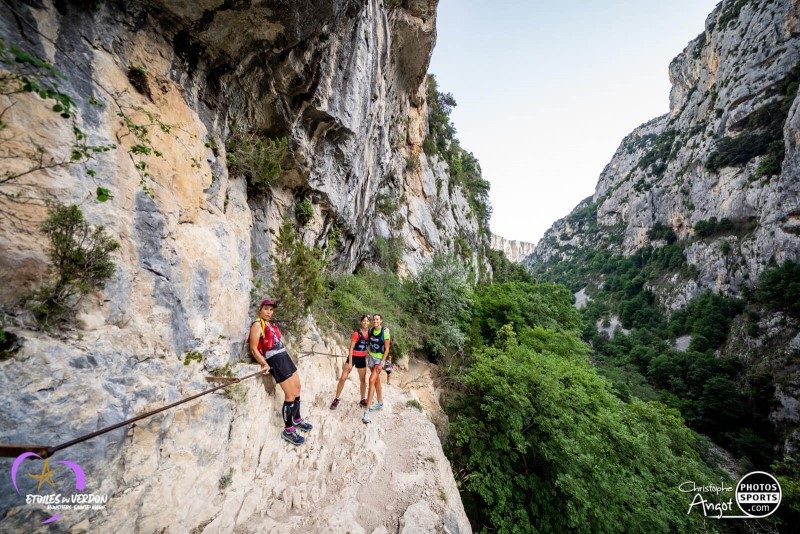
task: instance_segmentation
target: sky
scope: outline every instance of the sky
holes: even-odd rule
[[[437,15],[437,41],[428,71],[437,76],[440,91],[452,93],[458,103],[451,116],[462,146],[479,158],[484,178],[491,183],[492,231],[506,238],[536,243],[553,222],[567,215],[581,200],[593,194],[599,175],[625,136],[637,126],[669,111],[669,63],[702,29],[717,0],[547,0],[440,0]]]

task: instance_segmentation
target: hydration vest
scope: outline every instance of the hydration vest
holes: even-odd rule
[[[259,318],[261,325],[261,335],[259,340],[258,349],[266,359],[270,357],[286,350],[281,340],[281,334],[278,328],[270,324]],[[270,331],[272,343],[270,345],[267,339],[267,328]]]
[[[369,339],[364,337],[360,330],[353,331],[358,335],[358,340],[355,344],[353,348],[353,352],[355,356],[359,355],[354,353],[359,352],[361,356],[366,355],[369,345]]]
[[[370,328],[369,333],[369,349],[371,353],[380,353],[382,358],[385,348],[384,331],[384,327],[382,326],[378,334],[374,334],[374,328]]]

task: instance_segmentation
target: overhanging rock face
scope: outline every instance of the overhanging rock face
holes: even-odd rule
[[[261,294],[253,278],[269,283],[275,233],[300,199],[311,199],[314,213],[301,232],[306,243],[323,249],[335,271],[348,271],[375,260],[377,237],[402,242],[401,270],[413,272],[437,251],[452,251],[458,235],[478,249],[487,243],[460,187],[450,187],[446,164],[422,151],[427,112],[424,79],[435,37],[435,1],[406,0],[391,8],[375,0],[316,2],[14,2],[0,17],[0,36],[51,62],[63,74],[59,88],[76,100],[76,123],[94,144],[113,143],[118,148],[95,156],[90,177],[83,165],[68,165],[30,174],[11,186],[16,199],[0,198],[0,210],[14,213],[14,223],[0,226],[0,306],[7,315],[6,328],[21,338],[21,349],[0,363],[0,389],[14,393],[0,409],[4,441],[58,443],[196,392],[206,386],[203,376],[227,363],[244,373],[240,360],[252,299]],[[228,530],[255,520],[256,530],[309,527],[299,517],[319,510],[312,496],[326,484],[320,469],[334,469],[326,444],[313,453],[285,450],[276,435],[277,396],[251,385],[245,401],[238,403],[222,396],[105,436],[69,450],[69,459],[80,462],[93,482],[89,490],[111,496],[106,512],[76,513],[59,521],[60,526],[150,531],[173,523],[178,533],[205,524]],[[79,204],[90,224],[101,224],[120,241],[115,275],[102,291],[83,299],[76,329],[51,335],[25,329],[20,301],[47,276],[46,246],[38,229],[50,200]],[[3,116],[9,140],[1,147],[16,155],[12,164],[23,170],[40,146],[51,158],[68,157],[73,139],[70,120],[62,120],[38,97],[25,94],[1,98],[14,105]],[[290,142],[283,172],[265,196],[248,193],[246,181],[230,172],[225,142],[238,132]],[[468,527],[450,476],[446,503],[428,482],[397,481],[397,492],[423,499],[441,524]],[[303,360],[304,404],[315,414],[335,374],[332,366]],[[0,499],[4,527],[25,529],[41,514],[4,491]],[[136,155],[136,140],[118,113],[148,127],[151,144],[162,156]],[[284,455],[299,474],[293,489],[282,477]],[[385,516],[396,526],[407,510],[399,505]],[[449,469],[436,442],[431,442],[437,461],[437,469]],[[283,502],[271,517],[260,499]],[[186,354],[203,353],[203,362],[184,365]],[[97,187],[107,188],[114,198],[98,203]],[[218,486],[233,467],[233,480],[227,493]],[[421,504],[410,515],[430,516]],[[313,342],[306,338],[294,340],[298,347]]]

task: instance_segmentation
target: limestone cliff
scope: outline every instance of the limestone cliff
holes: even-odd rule
[[[669,64],[671,87],[669,112],[640,126],[625,138],[601,174],[594,195],[582,201],[571,214],[553,224],[525,263],[535,270],[547,269],[591,249],[629,256],[651,245],[656,249],[674,241],[689,266],[680,273],[667,273],[645,286],[669,314],[705,291],[745,297],[769,264],[800,260],[800,99],[796,98],[800,74],[800,5],[790,0],[723,0],[706,19],[704,30]],[[737,356],[747,369],[759,368],[773,375],[776,407],[769,416],[784,439],[782,453],[796,451],[800,418],[796,409],[800,388],[796,360],[798,323],[783,314],[751,309],[751,330],[762,335],[745,334],[747,319],[736,319],[727,342],[717,354]],[[602,276],[584,282],[593,292],[602,287]]]
[[[669,113],[643,124],[626,137],[600,176],[594,195],[580,203],[570,216],[556,222],[540,241],[528,264],[569,257],[576,248],[601,245],[627,255],[649,243],[648,233],[658,222],[671,228],[679,238],[691,241],[685,257],[698,271],[696,278],[671,289],[663,298],[676,307],[706,288],[738,295],[771,262],[800,258],[799,219],[800,195],[798,139],[800,135],[800,112],[796,95],[800,49],[798,7],[795,2],[766,0],[725,0],[706,19],[705,30],[670,63],[669,73],[672,84]],[[709,239],[695,237],[694,226],[713,217],[733,221],[731,228]],[[738,152],[737,145],[755,145],[748,160],[726,158],[727,152]],[[779,140],[780,148],[766,147],[774,140]]]
[[[59,86],[75,101],[74,123],[58,118],[43,99],[31,94],[1,95],[5,165],[15,173],[36,163],[36,156],[69,161],[75,125],[93,145],[114,144],[116,148],[94,154],[90,165],[59,165],[29,173],[3,186],[0,209],[6,218],[0,228],[0,298],[5,329],[19,339],[19,349],[0,363],[0,387],[6,393],[0,415],[3,442],[60,442],[201,390],[208,371],[230,364],[240,376],[250,366],[239,363],[252,299],[262,294],[254,279],[269,283],[275,235],[285,216],[294,219],[296,203],[309,198],[314,209],[302,232],[305,242],[323,249],[334,270],[347,271],[376,260],[376,239],[385,238],[401,244],[401,269],[413,272],[435,252],[453,250],[456,236],[471,243],[477,268],[489,239],[458,186],[450,187],[446,163],[421,151],[427,118],[425,76],[435,37],[436,0],[177,2],[155,0],[144,2],[8,2],[0,8],[0,34],[5,42],[51,62],[62,75]],[[322,407],[335,376],[331,362],[302,359],[305,406],[330,438],[306,449],[290,450],[276,438],[278,397],[254,386],[238,404],[223,395],[112,433],[68,451],[91,475],[92,491],[110,494],[107,511],[75,513],[55,525],[64,530],[78,523],[90,529],[192,532],[334,529],[374,530],[399,528],[470,529],[439,444],[418,420],[419,438],[403,451],[387,451],[380,435],[397,429],[371,429],[365,438],[357,421],[345,430],[325,422]],[[80,204],[90,224],[102,224],[120,241],[113,280],[81,304],[76,328],[48,334],[28,329],[20,299],[38,287],[47,271],[46,245],[39,228],[49,202]],[[232,174],[225,143],[241,133],[267,139],[289,139],[283,171],[264,195],[252,195],[244,179]],[[341,501],[327,500],[323,511],[318,500],[342,463],[341,457],[383,464],[388,472],[345,471]],[[44,513],[20,504],[15,494],[3,491],[0,503],[8,528],[26,528]],[[372,488],[389,484],[400,497],[391,503],[372,501]],[[295,350],[321,342],[312,324],[310,337],[294,340]],[[186,354],[203,354],[202,364],[183,365]],[[428,466],[442,477],[419,476]],[[97,201],[101,189],[112,195],[106,202]],[[342,513],[356,498],[362,505]]]
[[[535,246],[535,244],[522,241],[512,240],[508,240],[498,235],[492,234],[491,239],[491,249],[503,252],[508,259],[513,262],[521,262],[524,258],[533,253]]]

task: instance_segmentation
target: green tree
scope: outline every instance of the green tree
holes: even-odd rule
[[[78,304],[82,296],[102,288],[107,280],[114,274],[115,266],[111,254],[119,248],[119,243],[107,235],[103,226],[91,227],[84,218],[82,211],[76,206],[55,205],[50,211],[41,228],[50,241],[49,256],[54,276],[54,280],[31,295],[27,303],[37,320],[45,326],[66,320]]]
[[[319,296],[322,290],[322,271],[321,250],[306,246],[298,235],[290,220],[285,218],[280,229],[274,255],[274,273],[271,286],[271,295],[278,301],[277,318],[286,323],[288,331],[299,337],[304,331],[303,324],[309,308]]]
[[[421,324],[424,347],[430,358],[436,362],[448,351],[459,351],[463,349],[467,340],[467,330],[471,319],[472,289],[468,281],[469,274],[463,265],[456,258],[440,255],[424,266],[412,282],[412,290],[414,295],[413,310]]]
[[[788,261],[778,266],[774,266],[764,271],[760,276],[754,300],[775,309],[781,310],[794,317],[800,317],[800,264]]]

